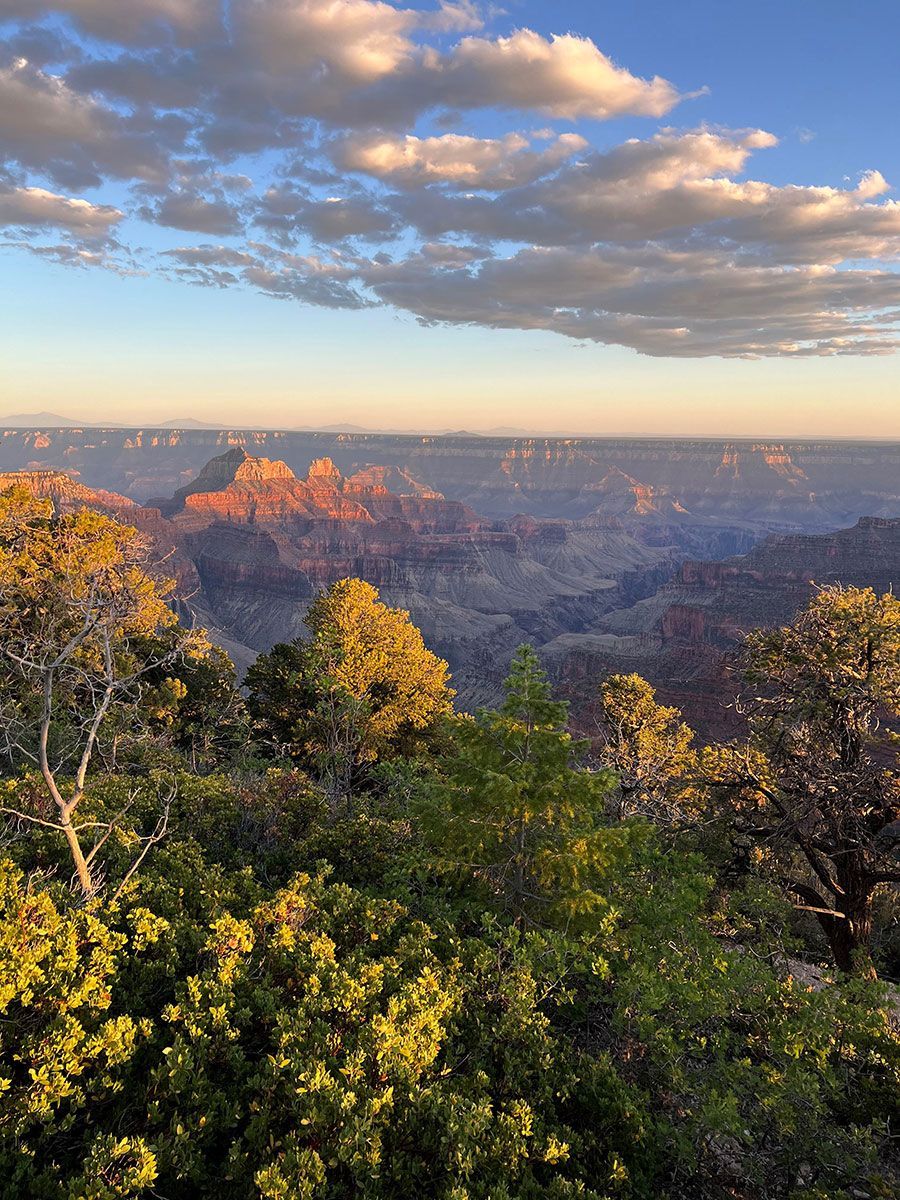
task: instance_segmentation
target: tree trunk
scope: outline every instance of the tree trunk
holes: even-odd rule
[[[871,898],[867,895],[848,897],[844,907],[845,919],[831,919],[827,925],[823,922],[823,927],[828,938],[836,966],[843,973],[864,978],[878,978],[869,953],[869,946],[871,935]]]
[[[80,845],[76,830],[74,829],[68,816],[64,816],[61,822],[62,828],[68,843],[81,889],[85,899],[89,899],[94,895],[95,886],[91,873]]]

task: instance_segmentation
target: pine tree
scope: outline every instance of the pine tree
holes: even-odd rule
[[[506,700],[498,711],[481,709],[473,718],[460,718],[454,733],[454,750],[430,788],[423,817],[439,854],[438,865],[477,882],[520,925],[568,922],[598,913],[606,903],[599,890],[604,870],[628,851],[634,832],[627,827],[605,828],[602,816],[615,778],[609,770],[593,771],[582,765],[588,743],[574,739],[566,729],[567,705],[552,698],[550,685],[533,648],[526,644],[517,649],[506,684]]]

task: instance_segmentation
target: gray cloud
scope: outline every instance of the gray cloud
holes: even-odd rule
[[[64,186],[98,186],[103,176],[145,179],[161,178],[165,172],[165,158],[159,147],[175,120],[180,128],[183,120],[174,118],[152,130],[123,117],[89,97],[70,89],[63,80],[37,69],[20,59],[0,69],[0,154],[29,168],[41,171]]]
[[[19,18],[30,20],[57,12],[71,18],[78,27],[99,38],[111,41],[143,41],[168,32],[180,36],[196,35],[213,29],[220,21],[220,6],[217,0],[51,0],[0,0],[0,19]]]
[[[328,197],[320,199],[313,198],[307,190],[285,184],[269,189],[262,198],[255,220],[258,225],[274,235],[290,241],[303,232],[318,242],[334,242],[349,238],[361,238],[365,240],[383,240],[392,236],[399,228],[398,218],[391,210],[364,194]]]
[[[773,145],[776,139],[761,130],[730,134],[700,130],[686,133],[665,132],[645,141],[634,140],[603,154],[593,154],[551,177],[493,198],[435,191],[399,198],[396,203],[404,218],[430,238],[461,230],[491,238],[553,246],[689,238],[717,245],[724,240],[770,256],[774,261],[836,263],[848,258],[879,258],[896,254],[900,243],[900,203],[879,199],[888,186],[877,172],[867,172],[856,188],[777,186],[752,180],[734,181],[753,150]]]
[[[339,281],[308,276],[292,271],[273,271],[264,267],[253,267],[244,271],[244,278],[261,291],[280,299],[291,299],[315,306],[342,309],[360,309],[368,306],[366,301],[352,287]]]
[[[776,355],[889,352],[898,346],[897,322],[875,322],[867,316],[874,309],[897,309],[900,304],[900,275],[885,271],[845,271],[741,265],[721,253],[678,251],[649,247],[639,250],[525,249],[510,257],[444,269],[418,254],[396,263],[372,263],[363,274],[380,299],[416,314],[422,321],[488,325],[497,328],[542,329],[576,338],[626,346],[650,355],[692,356],[719,355],[758,357]]]
[[[243,226],[239,207],[223,199],[208,199],[196,193],[188,192],[176,192],[166,195],[156,207],[145,207],[140,211],[143,217],[157,224],[177,229],[219,235],[239,234]]]

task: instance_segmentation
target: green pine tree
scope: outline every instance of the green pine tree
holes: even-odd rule
[[[607,906],[601,890],[604,871],[629,855],[631,843],[641,834],[634,828],[605,826],[603,816],[614,778],[609,770],[593,771],[582,765],[587,745],[566,731],[567,705],[552,698],[550,685],[533,648],[525,643],[516,652],[506,684],[506,699],[499,711],[481,710],[473,717],[459,719],[455,732],[454,750],[428,790],[423,816],[443,870],[457,872],[487,891],[494,903],[521,925],[567,923],[593,918]]]

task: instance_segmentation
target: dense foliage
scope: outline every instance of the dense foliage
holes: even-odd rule
[[[246,676],[249,708],[260,738],[277,756],[286,754],[315,774],[337,803],[346,803],[365,779],[370,766],[382,760],[415,753],[433,741],[439,722],[451,713],[453,692],[448,685],[448,665],[425,647],[420,631],[411,623],[408,612],[390,608],[379,601],[377,589],[360,579],[341,580],[312,602],[305,621],[311,636],[277,647],[257,659]]]
[[[635,676],[605,682],[597,739],[575,739],[531,648],[516,653],[501,706],[465,717],[452,714],[445,664],[429,655],[406,615],[386,608],[368,587],[348,580],[313,606],[310,641],[272,650],[252,674],[248,715],[227,661],[217,652],[169,654],[175,634],[166,620],[127,639],[142,684],[103,710],[101,745],[137,707],[144,741],[92,756],[77,814],[85,835],[102,842],[103,871],[89,892],[69,886],[74,862],[58,821],[47,817],[46,782],[19,753],[7,754],[0,789],[8,823],[0,850],[0,1198],[48,1200],[345,1200],[539,1200],[846,1200],[900,1195],[900,1052],[893,990],[873,976],[897,966],[877,948],[835,971],[791,889],[813,868],[793,823],[765,842],[766,810],[818,785],[839,743],[831,701],[861,738],[856,776],[890,797],[891,761],[873,739],[877,715],[895,693],[889,654],[873,655],[872,686],[834,641],[891,629],[891,603],[856,594],[822,598],[792,629],[754,637],[746,647],[751,683],[785,732],[776,744],[756,718],[747,744],[694,748],[689,729]],[[7,612],[20,586],[8,531],[0,535]],[[885,806],[872,819],[864,852],[889,856]],[[335,802],[333,754],[353,751],[344,804]],[[803,776],[797,748],[812,730],[825,749]],[[891,920],[885,879],[872,890],[873,922]],[[794,648],[811,621],[822,661]],[[53,607],[63,581],[48,571],[39,601]],[[810,816],[817,846],[830,830],[819,807]],[[844,796],[858,830],[862,783]],[[343,732],[335,742],[322,737],[326,709]],[[18,676],[5,667],[0,688],[15,700]]]

